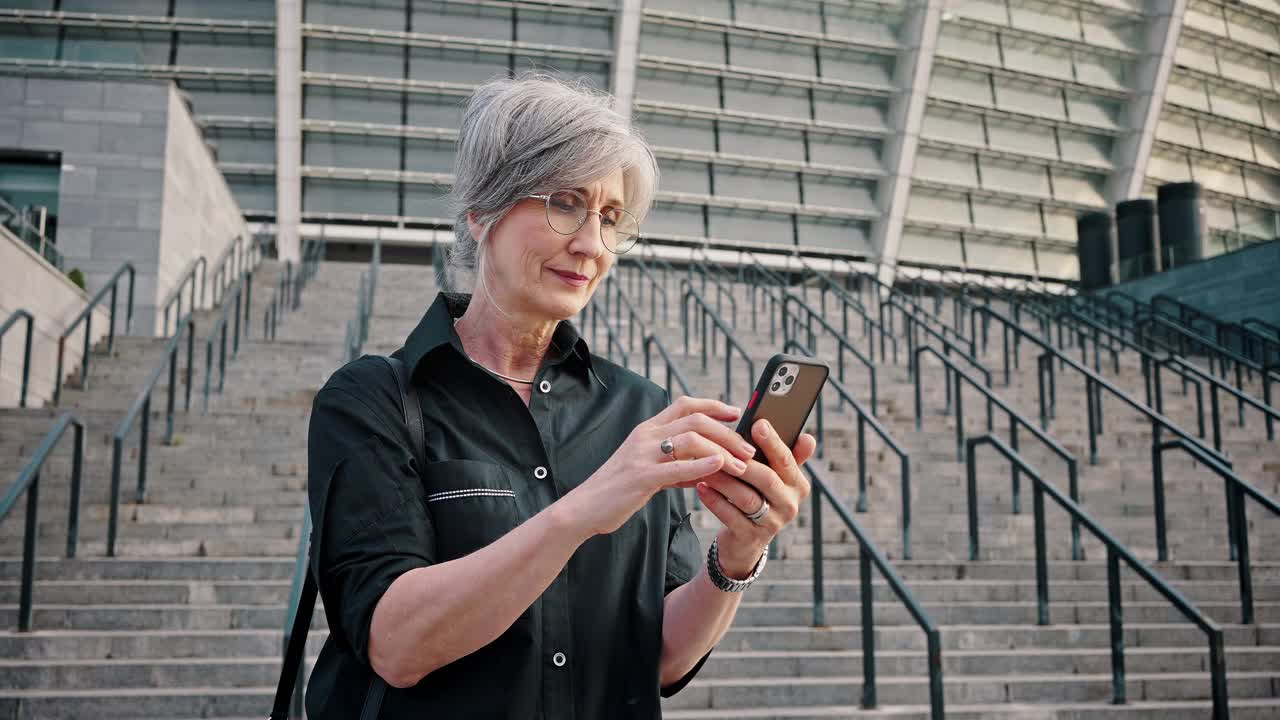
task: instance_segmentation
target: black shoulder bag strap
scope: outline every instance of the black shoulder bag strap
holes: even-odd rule
[[[268,720],[289,720],[290,701],[296,682],[300,676],[306,639],[310,626],[319,589],[310,568],[308,566],[300,596],[271,714]],[[407,366],[399,358],[383,357],[394,373],[400,394],[404,418],[413,446],[414,457],[421,466],[425,458],[425,437],[423,416],[417,391],[412,383]],[[388,686],[382,678],[375,674],[367,693],[360,715],[360,720],[376,720]]]

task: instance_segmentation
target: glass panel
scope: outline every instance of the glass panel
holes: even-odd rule
[[[988,122],[988,134],[992,148],[1045,157],[1056,157],[1056,149],[1051,141],[1051,130],[1026,123],[993,119]]]
[[[1024,112],[1050,118],[1065,118],[1061,93],[1056,89],[1014,81],[998,77],[994,80],[996,96],[996,105],[1003,109]]]
[[[1068,80],[1072,79],[1072,63],[1069,51],[1053,45],[1040,44],[1018,38],[1004,38],[1004,51],[1005,67],[1015,70]]]
[[[877,209],[874,195],[875,189],[874,183],[849,179],[804,176],[804,199],[806,205],[828,206],[874,213]]]
[[[1212,74],[1218,74],[1218,65],[1212,47],[1196,42],[1183,42],[1175,49],[1175,61],[1177,65],[1188,67]]]
[[[711,121],[696,119],[683,119],[664,116],[647,116],[637,113],[637,122],[650,144],[656,147],[677,147],[712,152],[715,148],[715,139]]]
[[[1064,201],[1105,207],[1109,204],[1102,191],[1104,180],[1101,176],[1093,176],[1077,175],[1059,170],[1054,170],[1053,178],[1054,197]]]
[[[611,86],[608,71],[608,64],[599,62],[578,60],[579,59],[548,57],[540,58],[522,57],[516,56],[513,71],[519,73],[529,70],[557,73],[567,77],[572,81],[586,81],[598,90],[606,90]],[[506,69],[496,69],[486,80],[499,76],[508,76]]]
[[[275,50],[273,37],[257,37],[180,33],[176,58],[178,65],[197,67],[230,68],[273,71],[275,67]]]
[[[989,77],[987,74],[935,66],[930,83],[929,95],[977,105],[990,106],[994,104]]]
[[[645,5],[646,9],[652,9],[714,19],[730,20],[729,0],[646,0]]]
[[[1265,90],[1272,90],[1272,83],[1269,68],[1263,63],[1250,56],[1239,56],[1227,51],[1223,51],[1219,60],[1223,76],[1254,85]]]
[[[1147,174],[1151,177],[1166,182],[1179,182],[1191,180],[1191,173],[1186,155],[1180,154],[1169,154],[1159,149],[1153,149],[1148,163]]]
[[[328,41],[330,40],[304,39],[305,45],[304,65],[306,70],[313,72],[391,78],[403,78],[403,49],[377,44]]]
[[[1038,271],[1041,276],[1062,279],[1077,279],[1079,272],[1077,254],[1043,247],[1038,247],[1036,252],[1038,263]]]
[[[660,185],[660,190],[666,192],[692,193],[706,195],[710,194],[710,173],[706,164],[662,159],[659,164],[661,174]]]
[[[1261,110],[1256,98],[1249,97],[1234,93],[1229,94],[1217,88],[1210,90],[1210,100],[1212,107],[1212,111],[1216,114],[1251,123],[1261,125],[1263,121]]]
[[[947,141],[979,146],[985,145],[982,129],[981,115],[953,113],[949,110],[927,109],[925,115],[921,132],[923,136]]]
[[[775,202],[799,203],[799,193],[795,175],[791,173],[764,171],[748,168],[718,167],[714,168],[716,196],[756,199]]]
[[[1254,141],[1257,154],[1257,162],[1275,168],[1280,168],[1280,143],[1261,137],[1257,137]]]
[[[893,86],[893,76],[894,60],[891,56],[849,52],[820,48],[822,77],[852,82],[889,87]]]
[[[784,135],[766,129],[747,127],[726,128],[722,125],[720,136],[720,151],[729,154],[768,158],[772,158],[804,162],[804,145],[801,137],[789,133]]]
[[[66,27],[62,59],[83,62],[102,62],[132,64],[169,65],[170,34],[155,32],[104,32],[97,29]]]
[[[400,143],[396,138],[348,136],[314,133],[305,133],[303,145],[303,164],[308,166],[390,170],[398,170],[400,165]]]
[[[947,13],[953,13],[959,16],[976,19],[989,23],[1004,25],[1009,23],[1008,10],[1005,0],[947,0],[945,7]]]
[[[188,87],[184,88],[191,98],[194,111],[197,115],[234,115],[270,118],[275,115],[275,97],[268,88],[263,92],[220,90],[213,90]]]
[[[1051,211],[1046,209],[1043,216],[1046,236],[1058,239],[1074,241],[1077,239],[1076,218],[1074,214]]]
[[[881,101],[843,96],[837,96],[824,93],[815,93],[814,109],[817,120],[874,129],[884,129],[886,124],[887,106]]]
[[[316,178],[303,178],[303,212],[349,213],[379,215],[396,215],[398,211],[397,185],[393,183],[335,180]]]
[[[403,190],[404,200],[404,215],[409,217],[442,219],[452,222],[453,218],[449,213],[447,206],[448,187],[434,187],[423,185],[406,185]]]
[[[608,50],[612,49],[613,23],[609,17],[595,14],[571,15],[559,12],[547,12],[522,8],[517,11],[516,39],[521,42],[566,46],[596,50]]]
[[[1254,200],[1280,205],[1280,181],[1277,177],[1246,168],[1244,172],[1247,196]]]
[[[1220,10],[1213,2],[1189,2],[1185,13],[1183,22],[1188,26],[1207,31],[1225,37],[1227,33],[1224,19]]]
[[[1203,82],[1182,76],[1175,71],[1171,75],[1166,90],[1166,102],[1206,111],[1210,111],[1207,92]]]
[[[897,43],[902,20],[898,15],[883,11],[860,12],[858,8],[828,4],[825,9],[827,34],[837,37],[846,37],[852,40],[888,44]]]
[[[1083,30],[1083,39],[1089,44],[1137,51],[1142,49],[1138,23],[1131,22],[1102,15],[1094,15],[1086,12],[1081,14],[1081,23]]]
[[[913,188],[909,197],[906,215],[910,218],[926,222],[935,222],[954,225],[966,226],[970,225],[969,205],[965,197],[954,195],[937,195],[930,191]]]
[[[930,233],[910,229],[903,232],[899,253],[899,260],[945,266],[963,266],[964,262],[962,243],[959,234],[943,233]]]
[[[810,111],[808,95],[804,89],[761,83],[741,83],[727,79],[724,84],[724,100],[726,109],[750,112],[766,112],[771,115],[780,115],[808,119]]]
[[[636,93],[638,98],[661,102],[715,108],[719,107],[719,95],[715,78],[692,75],[682,79],[680,75],[644,69],[638,69],[636,81]]]
[[[937,51],[941,56],[957,58],[988,65],[999,65],[998,43],[994,32],[986,32],[971,28],[944,24],[939,34]]]
[[[1079,39],[1081,31],[1077,9],[1070,5],[1059,5],[1048,3],[1010,3],[1010,13],[1013,26],[1041,33],[1072,39]]]
[[[973,198],[972,204],[976,227],[998,231],[1034,235],[1040,235],[1042,231],[1039,209],[1034,203],[1009,204]]]
[[[810,155],[813,162],[818,163],[879,170],[883,169],[880,157],[882,150],[880,141],[851,138],[833,138],[829,141],[810,138]]]
[[[786,245],[794,245],[792,221],[791,216],[751,211],[731,210],[712,207],[709,211],[710,218],[711,237],[722,240],[735,240]]]
[[[408,21],[405,8],[407,0],[362,0],[358,3],[347,0],[306,0],[304,7],[305,22],[313,24],[342,26],[352,28],[364,28],[397,31],[405,31]]]
[[[1131,70],[1130,64],[1116,58],[1104,57],[1081,57],[1078,53],[1075,63],[1077,81],[1082,83],[1107,88],[1121,90],[1127,89]]]
[[[1072,133],[1068,131],[1059,131],[1059,143],[1061,147],[1062,159],[1073,162],[1093,164],[1110,168],[1111,162],[1112,140],[1104,136],[1094,136]]]
[[[216,144],[218,161],[236,163],[265,163],[274,164],[276,147],[273,131],[249,131],[227,128],[211,128],[207,133],[208,139]]]
[[[36,27],[14,24],[0,24],[0,57],[42,60],[53,60],[57,52],[57,29],[50,27]]]
[[[275,178],[227,176],[227,182],[240,207],[246,214],[255,213],[274,213],[276,209],[275,196]]]
[[[739,67],[806,76],[816,76],[813,50],[801,46],[769,40],[737,37],[730,35],[729,40],[729,64]]]
[[[6,3],[6,7],[14,9],[31,10],[38,10],[49,11],[54,9],[57,0],[11,0]]]
[[[641,34],[639,52],[643,55],[664,57],[722,65],[725,61],[725,52],[723,34],[718,32],[704,31],[686,31],[662,26],[646,25]]]
[[[488,6],[468,3],[412,2],[412,26],[416,31],[440,35],[507,41],[513,37],[510,7]]]
[[[979,157],[983,187],[990,190],[1013,192],[1026,195],[1045,197],[1051,196],[1046,168],[1031,162],[1012,163],[1008,161]]]
[[[1204,185],[1206,189],[1239,196],[1245,196],[1244,181],[1239,167],[1224,163],[1218,164],[1211,164],[1205,161],[1200,161],[1192,158],[1192,174],[1194,179]]]
[[[1280,31],[1275,23],[1263,21],[1252,16],[1228,11],[1227,17],[1228,31],[1229,36],[1235,41],[1245,43],[1269,52],[1275,52]]]
[[[679,205],[671,203],[657,202],[646,220],[642,229],[642,235],[649,234],[654,235],[700,237],[704,237],[704,232],[702,210],[701,206]]]
[[[81,12],[118,15],[167,16],[168,6],[167,0],[62,0],[60,9],[67,12]]]
[[[417,127],[427,127],[458,128],[461,124],[463,109],[462,98],[424,95],[419,97],[411,95],[409,99],[408,114],[408,124]]]
[[[1251,161],[1254,159],[1253,144],[1248,133],[1232,128],[1214,125],[1206,123],[1202,128],[1202,135],[1206,149],[1217,153]]]
[[[868,238],[868,226],[863,223],[846,223],[828,219],[801,217],[797,223],[798,244],[801,246],[838,249],[846,252],[871,254],[871,247]]]
[[[1200,138],[1193,119],[1173,114],[1164,113],[1158,123],[1156,130],[1156,138],[1162,141],[1174,143],[1189,147],[1200,147]]]
[[[943,154],[926,148],[917,155],[913,176],[921,178],[972,187],[978,186],[978,179],[975,156],[956,153]]]
[[[448,174],[453,172],[456,150],[455,143],[446,141],[411,140],[406,143],[405,154],[405,169],[409,171]]]
[[[480,84],[496,76],[506,75],[508,70],[508,58],[505,54],[455,51],[445,49],[413,48],[410,55],[410,78],[417,80]],[[397,75],[403,70],[397,69]]]
[[[1122,107],[1120,103],[1091,96],[1068,92],[1066,96],[1067,106],[1070,119],[1079,122],[1110,128],[1118,128]]]
[[[237,0],[233,2],[209,2],[209,0],[174,0],[174,13],[175,17],[264,21],[275,21],[275,0]]]
[[[988,241],[970,236],[965,236],[965,254],[967,266],[972,268],[1034,274],[1036,269],[1034,257],[1030,245]]]
[[[755,24],[818,33],[822,31],[821,21],[817,4],[805,2],[776,2],[753,0],[738,0],[734,4],[737,22]]]
[[[352,90],[340,90],[322,87],[308,86],[304,88],[304,116],[308,118],[349,122],[364,122],[384,124],[399,124],[401,119],[401,98],[392,94],[367,92]]]

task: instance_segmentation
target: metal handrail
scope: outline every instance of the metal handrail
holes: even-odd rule
[[[605,356],[609,361],[614,361],[613,350],[617,349],[623,367],[629,369],[629,363],[627,352],[608,321],[607,309],[603,311],[605,315],[604,329],[606,335]],[[597,319],[602,312],[599,303],[593,298],[587,307],[591,310],[591,316],[592,346],[596,345],[597,329]]]
[[[868,511],[866,447],[866,427],[870,426],[883,442],[899,459],[902,506],[901,512],[903,541],[903,560],[911,560],[911,478],[909,454],[876,417],[864,407],[839,380],[829,378],[827,384],[845,401],[852,405],[857,416],[856,422],[858,441],[857,460],[858,482],[858,497],[855,507],[859,513]],[[823,439],[824,420],[823,399],[819,395],[816,420],[819,457],[825,457],[825,443]],[[784,352],[795,352],[814,358],[814,353],[797,341],[790,340],[784,345]]]
[[[665,388],[672,399],[677,396],[672,395],[672,379],[679,383],[683,395],[692,395],[691,387],[671,355],[659,337],[653,334],[648,334],[643,341],[643,349],[645,362],[644,373],[646,378],[652,379],[651,368],[651,349],[655,348],[662,357],[664,361],[666,369]]]
[[[1243,624],[1254,624],[1254,614],[1251,567],[1249,549],[1247,510],[1244,499],[1247,494],[1272,515],[1280,517],[1280,504],[1240,477],[1225,463],[1211,456],[1201,447],[1193,446],[1180,437],[1166,442],[1161,442],[1157,431],[1152,450],[1152,458],[1155,463],[1161,462],[1163,453],[1171,449],[1181,449],[1203,464],[1224,481],[1227,500],[1229,543],[1235,551],[1231,559],[1237,563]],[[1163,484],[1161,483],[1157,500],[1163,506]]]
[[[1219,344],[1213,340],[1200,335],[1176,322],[1159,315],[1152,314],[1135,321],[1135,328],[1143,338],[1147,337],[1146,326],[1155,325],[1169,332],[1176,333],[1180,339],[1179,346],[1179,354],[1187,355],[1183,341],[1188,340],[1201,346],[1208,358],[1211,372],[1216,356],[1220,374],[1225,377],[1227,373],[1227,361],[1234,365],[1237,388],[1243,388],[1242,367],[1258,373],[1267,381],[1273,377],[1280,381],[1280,376],[1277,372],[1278,368],[1268,367]]]
[[[241,338],[248,336],[249,320],[251,311],[253,270],[247,269],[242,272],[234,285],[222,295],[221,309],[206,339],[202,414],[208,414],[214,364],[214,346],[216,338],[219,346],[218,357],[218,378],[217,391],[220,395],[224,391],[227,361],[228,329],[228,314],[233,306],[235,310],[231,338],[233,358],[238,356]],[[226,301],[228,294],[234,296],[234,305]]]
[[[865,306],[825,272],[811,266],[801,257],[800,262],[807,273],[821,281],[820,296],[821,313],[826,316],[826,295],[829,290],[841,301],[841,313],[843,334],[848,336],[848,312],[851,308],[863,319],[864,333],[868,340],[869,356],[871,360],[875,360],[875,343],[877,335],[872,333],[872,329],[876,330],[880,339],[881,352],[880,356],[881,362],[887,358],[884,349],[887,340],[892,346],[895,365],[898,357],[898,340],[883,322],[883,315],[878,319],[872,318]]]
[[[657,279],[643,259],[635,258],[631,267],[638,272],[638,277],[648,281],[647,285],[639,282],[638,302],[643,306],[645,289],[648,290],[650,301],[650,322],[657,322],[657,300],[661,298],[664,326],[669,325],[669,310],[668,299],[665,287]]]
[[[26,327],[19,399],[19,407],[23,408],[27,407],[27,402],[30,372],[32,347],[34,327],[34,316],[28,311],[20,307],[11,313],[4,323],[0,325],[0,343],[5,335],[19,320],[25,320]],[[0,353],[0,360],[4,355]]]
[[[737,350],[747,365],[748,382],[754,377],[754,362],[750,355],[734,336],[733,331],[715,310],[711,308],[702,295],[685,280],[682,280],[681,311],[681,321],[684,331],[685,355],[690,355],[689,340],[689,329],[691,325],[689,315],[689,305],[691,301],[700,307],[701,331],[700,337],[702,368],[705,373],[708,369],[708,348],[709,340],[714,341],[712,330],[719,329],[724,336],[726,344],[725,361],[725,383],[724,402],[732,402],[732,354],[730,348]],[[712,327],[708,328],[708,321]]]
[[[242,236],[237,235],[223,250],[212,263],[209,274],[213,279],[212,291],[210,301],[215,304],[220,303],[221,294],[227,289],[229,277],[238,277],[243,268]],[[251,247],[258,246],[255,242]]]
[[[1280,341],[1280,327],[1259,318],[1253,317],[1247,317],[1238,323],[1247,329],[1251,326],[1256,326],[1265,332],[1269,332],[1273,336],[1275,341]]]
[[[821,327],[835,340],[840,349],[837,353],[837,377],[841,383],[845,382],[845,371],[844,350],[848,351],[863,364],[867,371],[870,391],[870,403],[873,415],[878,413],[877,369],[874,363],[864,355],[855,347],[820,314],[804,300],[788,289],[783,296],[783,314],[782,322],[784,333],[784,341],[792,340],[793,320],[790,310],[790,303],[795,302],[809,314],[805,325],[809,339],[808,347],[816,353],[816,335],[813,329],[813,321],[816,319]]]
[[[1009,443],[1015,451],[1019,449],[1018,428],[1023,427],[1066,463],[1070,497],[1075,502],[1079,502],[1079,470],[1077,458],[1062,445],[996,394],[988,382],[983,385],[932,346],[924,346],[916,350],[917,356],[927,353],[937,358],[954,377],[954,393],[957,399],[955,414],[957,457],[958,461],[964,461],[964,445],[966,438],[963,425],[962,391],[961,379],[966,381],[987,399],[987,433],[994,432],[992,403],[1006,413],[1009,420]],[[917,432],[923,428],[923,396],[921,386],[921,373],[914,377],[915,425]],[[1015,465],[1012,471],[1012,512],[1020,515],[1021,508],[1019,471]],[[1073,520],[1071,530],[1073,560],[1083,560],[1078,522]]]
[[[825,614],[822,527],[822,498],[827,498],[838,517],[858,542],[863,679],[861,706],[871,710],[877,706],[875,661],[874,602],[871,580],[871,565],[876,565],[890,588],[925,634],[927,647],[931,720],[945,719],[943,675],[940,632],[889,562],[833,490],[812,462],[803,466],[812,483],[811,512],[813,556],[813,627],[826,627]]]
[[[189,311],[194,312],[204,303],[207,295],[207,262],[203,254],[193,259],[182,273],[177,284],[169,291],[161,305],[163,309],[163,323],[160,335],[166,338],[169,334],[169,321],[172,314],[178,319],[184,316],[182,300],[183,290],[190,284],[190,298]],[[198,267],[200,271],[199,278],[200,291],[198,304],[196,294],[196,271]],[[171,312],[175,303],[177,307],[176,314]]]
[[[976,450],[982,445],[990,445],[1032,480],[1036,562],[1037,622],[1041,626],[1049,624],[1049,595],[1044,498],[1046,494],[1071,516],[1074,523],[1082,524],[1107,547],[1107,576],[1110,628],[1113,704],[1127,703],[1124,661],[1124,637],[1121,587],[1119,573],[1121,559],[1183,615],[1208,636],[1213,716],[1214,720],[1225,720],[1229,716],[1224,637],[1221,629],[1196,608],[1194,604],[1166,582],[1105,529],[1072,499],[1066,497],[1051,483],[1047,481],[1013,449],[991,434],[968,440],[966,458],[970,560],[979,558]]]
[[[166,365],[169,367],[164,444],[172,444],[173,437],[178,361],[178,347],[183,335],[182,330],[187,329],[187,364],[185,374],[185,411],[190,410],[194,344],[196,329],[193,314],[189,312],[178,324],[175,333],[167,342],[158,363],[142,386],[133,402],[114,432],[112,440],[112,454],[110,504],[107,545],[107,555],[114,557],[118,526],[121,476],[124,450],[124,442],[140,413],[141,423],[138,456],[136,503],[145,502],[152,393]]]
[[[636,309],[631,299],[626,293],[621,283],[611,276],[606,278],[604,290],[604,306],[606,325],[608,324],[610,310],[614,311],[614,324],[621,325],[623,308],[628,314],[627,353],[635,352],[635,329],[639,327],[641,339],[647,334],[647,323]],[[613,293],[611,301],[610,289]]]
[[[722,298],[727,298],[729,302],[732,321],[732,325],[736,328],[736,320],[738,316],[738,309],[736,299],[731,289],[726,287],[718,278],[711,277],[712,269],[702,262],[691,257],[686,267],[687,281],[692,286],[694,269],[698,272],[702,279],[700,292],[705,295],[708,279],[716,289],[716,309],[718,314],[723,312]]]
[[[107,350],[111,351],[114,347],[117,291],[121,276],[127,272],[129,277],[129,287],[126,306],[125,334],[131,334],[134,304],[135,269],[132,263],[125,261],[113,274],[91,299],[85,307],[68,325],[59,336],[57,358],[53,394],[53,405],[59,405],[61,396],[66,339],[84,322],[83,355],[81,361],[80,389],[87,389],[89,373],[92,313],[109,291],[111,296],[108,331]]]
[[[967,362],[972,367],[985,375],[990,383],[990,371],[973,354],[972,340],[969,340],[970,348],[968,352],[959,347],[944,335],[930,326],[915,312],[902,305],[900,300],[895,296],[890,296],[881,305],[898,309],[903,319],[905,335],[908,343],[908,372],[909,378],[916,371],[912,362],[914,355],[914,348],[920,344],[914,331],[917,327],[921,328],[932,337],[942,343],[945,352],[949,355],[953,352]]]
[[[34,576],[35,572],[39,506],[38,501],[41,469],[69,425],[74,427],[73,449],[66,549],[66,557],[71,560],[76,556],[79,522],[79,512],[85,449],[85,424],[71,412],[63,411],[0,501],[0,522],[7,516],[24,492],[27,494],[23,548],[23,560],[19,597],[18,632],[28,632],[32,630]]]

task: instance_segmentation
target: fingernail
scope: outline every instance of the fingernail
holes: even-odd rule
[[[755,446],[750,443],[744,442],[740,447],[740,452],[744,455],[750,458],[755,456],[756,450]]]
[[[745,472],[747,466],[745,462],[735,457],[730,459],[730,465],[737,473],[741,473]]]

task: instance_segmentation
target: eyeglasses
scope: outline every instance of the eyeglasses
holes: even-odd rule
[[[606,248],[616,254],[623,254],[630,250],[639,238],[639,224],[635,217],[624,209],[610,208],[603,211],[589,210],[585,196],[574,190],[561,190],[548,195],[533,194],[526,197],[544,200],[548,225],[559,234],[570,235],[575,234],[585,222],[590,213],[600,214],[600,237]]]

